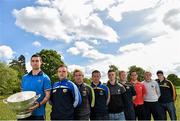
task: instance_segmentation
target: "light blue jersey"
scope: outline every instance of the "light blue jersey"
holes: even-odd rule
[[[23,76],[21,85],[22,91],[35,91],[37,95],[39,94],[41,95],[40,98],[39,97],[37,101],[40,102],[44,99],[45,95],[45,91],[48,90],[52,89],[51,88],[51,83],[49,78],[45,73],[41,71],[36,75],[32,75],[32,70],[31,72]],[[32,115],[35,116],[44,116],[45,114],[45,105],[41,105],[41,106],[33,111]]]

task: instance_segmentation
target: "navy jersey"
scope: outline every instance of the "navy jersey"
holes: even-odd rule
[[[123,97],[124,101],[124,106],[125,108],[132,107],[133,107],[133,96],[136,96],[136,92],[132,84],[128,82],[124,83],[126,84],[120,83],[125,87],[126,91],[123,96],[124,98]]]
[[[123,98],[124,102],[123,100],[124,104],[124,111],[126,120],[135,120],[135,113],[133,103],[133,96],[136,96],[136,92],[132,84],[128,82],[124,83],[126,84],[120,83],[125,87],[126,91],[123,95]]]
[[[80,93],[76,85],[71,81],[70,80],[64,79],[64,80],[54,83],[52,87],[51,96],[50,101],[52,105],[51,120],[61,120],[65,119],[66,120],[73,119],[74,117],[74,108],[81,104],[82,100]]]
[[[93,109],[92,107],[91,117],[94,115],[104,115],[108,113],[108,106],[107,106],[109,102],[110,96],[110,92],[108,87],[107,86],[100,83],[97,85],[96,85],[92,83],[91,84],[92,88],[94,89],[95,97],[95,105]]]
[[[76,120],[81,119],[81,117],[83,117],[89,115],[90,115],[90,111],[91,107],[94,107],[95,100],[94,89],[93,91],[92,87],[85,83],[83,83],[80,85],[76,84],[81,94],[82,100],[82,104],[76,108],[75,109],[75,114]]]
[[[160,87],[161,96],[159,98],[159,102],[162,103],[167,103],[172,102],[176,100],[176,96],[177,96],[175,88],[171,81],[170,81],[166,79],[165,79],[162,81],[161,82],[158,78],[156,81],[157,81]]]

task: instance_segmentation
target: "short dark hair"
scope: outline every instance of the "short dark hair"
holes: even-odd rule
[[[108,75],[110,72],[115,72],[115,70],[113,69],[109,69],[108,71]]]
[[[119,70],[119,75],[122,73],[127,73],[125,71],[121,70],[120,72]]]
[[[33,54],[31,57],[31,61],[33,57],[39,57],[40,59],[41,60],[42,60],[41,56],[38,54]]]
[[[138,74],[137,73],[136,71],[131,71],[130,74],[131,77],[132,73],[136,72],[134,73]]]
[[[162,70],[158,70],[156,74],[159,75],[157,74],[162,74],[163,76],[163,71]]]
[[[95,73],[99,73],[100,75],[100,71],[98,70],[94,70],[93,72],[92,70],[92,75]]]
[[[68,69],[68,67],[64,64],[60,64],[62,65],[59,65],[58,69],[62,67],[64,67]]]

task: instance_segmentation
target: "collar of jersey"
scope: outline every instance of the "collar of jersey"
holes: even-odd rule
[[[43,75],[43,71],[41,71],[36,75],[38,76],[42,76]],[[29,75],[36,76],[32,74],[32,70],[27,74]]]

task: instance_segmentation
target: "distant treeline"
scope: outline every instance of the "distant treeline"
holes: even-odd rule
[[[23,55],[21,55],[17,58],[15,58],[11,60],[8,64],[6,63],[0,62],[0,94],[2,95],[7,94],[11,94],[20,91],[20,87],[21,81],[22,76],[27,73],[25,60],[25,56]],[[59,65],[64,64],[66,63],[62,61],[61,56],[61,55],[56,52],[58,51],[52,50],[48,50],[44,49],[37,53],[38,54],[42,57],[43,64],[41,68],[50,78],[52,82],[52,83],[58,80],[56,72]],[[130,78],[129,73],[133,71],[136,71],[138,75],[138,79],[141,81],[144,80],[144,74],[145,70],[142,68],[134,65],[128,68],[128,81]],[[180,78],[175,74],[169,74],[167,77],[167,79],[172,81],[172,83],[176,86],[180,86]],[[118,81],[119,77],[118,76],[119,72],[119,68],[114,65],[109,65],[109,68],[115,70],[117,74],[116,78]],[[73,77],[72,72],[69,72],[68,79],[72,80],[73,82]],[[91,79],[89,78],[85,78],[84,81],[89,84],[91,81]]]

